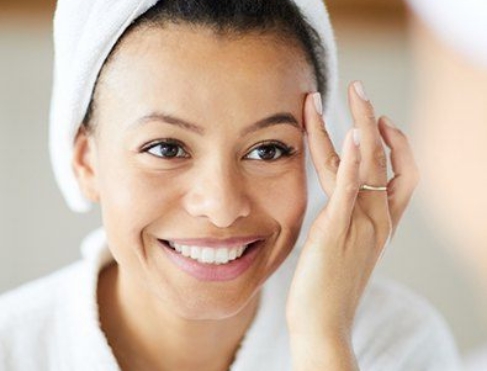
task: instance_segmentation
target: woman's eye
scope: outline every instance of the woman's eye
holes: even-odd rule
[[[176,143],[168,142],[160,142],[149,147],[144,151],[158,157],[167,159],[180,158],[184,158],[189,157],[187,153],[180,144]]]
[[[282,157],[288,157],[292,152],[291,148],[281,144],[265,144],[257,147],[252,150],[246,157],[248,159],[269,161],[276,160]]]

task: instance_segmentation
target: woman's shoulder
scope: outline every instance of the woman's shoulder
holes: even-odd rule
[[[440,313],[423,297],[401,284],[384,278],[377,278],[371,282],[363,298],[357,314],[354,330],[354,344],[359,357],[365,364],[373,363],[375,367],[367,367],[363,369],[391,369],[389,363],[393,359],[395,365],[394,370],[410,370],[415,369],[448,371],[461,369],[460,360],[453,337],[446,322]]]

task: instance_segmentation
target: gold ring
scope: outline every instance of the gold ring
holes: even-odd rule
[[[370,185],[364,184],[360,186],[359,191],[387,191],[387,186],[372,186]]]

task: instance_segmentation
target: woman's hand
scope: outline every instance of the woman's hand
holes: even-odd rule
[[[406,136],[386,118],[375,119],[373,107],[366,97],[361,83],[357,82],[350,85],[349,94],[350,105],[355,128],[348,133],[340,160],[325,129],[320,110],[320,96],[309,94],[305,104],[305,123],[309,148],[321,185],[330,200],[312,225],[296,269],[288,298],[286,311],[293,355],[294,371],[341,370],[353,370],[357,367],[351,344],[352,327],[357,307],[374,268],[384,248],[393,234],[417,184],[418,171]],[[390,158],[394,175],[391,181],[387,181],[387,166],[388,160],[383,143],[391,150]],[[374,186],[387,186],[387,191],[375,191],[359,190],[362,184]]]

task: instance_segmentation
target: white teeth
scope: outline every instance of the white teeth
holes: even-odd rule
[[[248,245],[245,245],[233,248],[215,248],[194,246],[182,245],[177,244],[169,241],[169,245],[178,252],[184,256],[205,264],[217,264],[215,265],[225,264],[242,256]]]
[[[224,264],[228,262],[229,261],[229,257],[228,250],[224,248],[220,248],[216,251],[215,258],[215,262],[220,264]]]
[[[201,257],[201,261],[204,263],[213,263],[215,254],[214,253],[214,249],[210,248],[204,248],[202,251]]]
[[[229,255],[229,260],[233,260],[237,258],[238,250],[239,249],[232,249],[234,250],[230,250]]]
[[[184,256],[189,257],[191,253],[191,249],[190,246],[182,246],[182,253]]]
[[[191,247],[191,253],[190,258],[195,260],[199,260],[199,259],[201,255],[201,249],[198,247]]]
[[[191,247],[191,253],[190,257],[195,260],[198,260],[200,256],[201,252],[201,250],[197,247]]]

